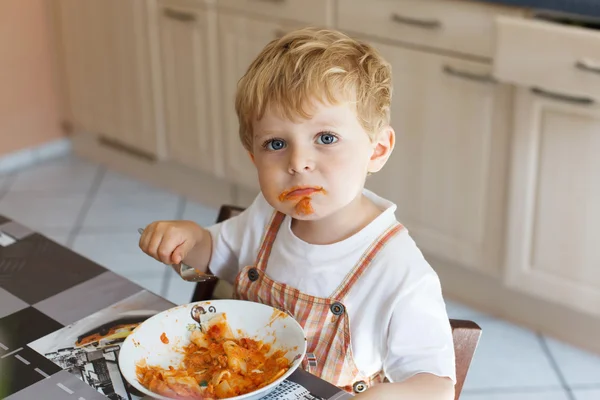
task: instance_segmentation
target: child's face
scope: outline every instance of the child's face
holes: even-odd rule
[[[388,127],[372,141],[359,122],[353,106],[346,102],[335,105],[330,105],[314,102],[311,110],[312,118],[291,121],[268,110],[262,119],[255,121],[253,125],[254,141],[252,158],[257,168],[261,189],[267,201],[277,210],[301,220],[316,220],[330,215],[346,206],[361,195],[368,172],[376,172],[383,166],[393,146],[393,131]]]

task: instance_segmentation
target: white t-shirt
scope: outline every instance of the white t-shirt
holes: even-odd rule
[[[405,228],[387,243],[349,292],[343,302],[350,318],[351,341],[355,364],[366,377],[383,370],[390,381],[398,382],[422,372],[450,378],[455,382],[455,359],[452,335],[438,277],[425,259]],[[361,231],[347,239],[331,245],[315,245],[307,243],[295,236],[291,229],[291,217],[286,216],[276,237],[265,273],[273,279],[293,287],[307,294],[324,298],[329,297],[371,244],[396,221],[395,214],[396,205],[365,189],[364,194],[374,202],[383,212]],[[245,266],[255,264],[262,237],[267,228],[274,211],[260,193],[251,206],[238,216],[208,228],[213,238],[213,252],[209,267],[215,275],[233,284],[238,273]]]

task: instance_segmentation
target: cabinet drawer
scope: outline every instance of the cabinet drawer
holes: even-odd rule
[[[301,22],[313,26],[331,26],[333,21],[333,0],[218,0],[216,4],[220,7],[273,18],[289,20]]]
[[[535,87],[547,94],[589,103],[592,99],[600,100],[600,31],[583,28],[565,26],[554,23],[535,20],[520,20],[512,18],[498,18],[497,25],[496,52],[494,62],[494,76],[501,80],[519,85]]]
[[[494,19],[499,15],[516,15],[524,13],[521,9],[496,5],[484,4],[468,1],[426,0],[338,0],[337,5],[338,25],[342,30],[381,37],[408,43],[489,58],[493,55]]]

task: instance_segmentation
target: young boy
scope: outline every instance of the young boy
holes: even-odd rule
[[[159,221],[147,226],[139,242],[144,252],[167,264],[185,263],[204,273],[209,271],[233,284],[235,298],[265,303],[291,313],[306,330],[309,353],[315,354],[316,362],[304,363],[311,372],[346,390],[358,393],[357,399],[411,399],[452,400],[454,396],[455,366],[452,335],[438,279],[405,229],[395,218],[396,205],[363,188],[367,175],[379,171],[389,158],[395,143],[394,131],[389,125],[392,88],[390,65],[370,46],[332,30],[302,29],[273,41],[266,46],[239,82],[236,101],[241,140],[257,169],[261,192],[250,207],[239,216],[205,229],[190,221]]]

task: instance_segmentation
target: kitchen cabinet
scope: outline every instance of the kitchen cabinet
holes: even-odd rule
[[[510,159],[509,200],[505,283],[508,287],[551,303],[594,316],[600,316],[600,251],[597,246],[600,236],[596,227],[600,217],[600,164],[597,155],[600,150],[600,76],[597,64],[600,56],[600,33],[594,30],[552,22],[501,17],[496,22],[497,31],[494,62],[494,74],[498,79],[517,85],[514,113],[514,140]]]
[[[221,12],[218,17],[220,58],[222,91],[221,100],[223,151],[226,175],[233,182],[249,189],[259,189],[256,170],[246,150],[242,145],[239,136],[239,126],[237,116],[235,112],[235,96],[238,82],[252,62],[268,42],[283,34],[292,27],[283,25],[277,21],[253,18],[240,14]]]
[[[569,26],[551,22],[535,20],[526,20],[502,16],[496,20],[496,41],[494,61],[494,75],[505,82],[523,86],[542,88],[546,90],[579,97],[600,99],[600,30]]]
[[[222,176],[221,156],[219,158],[221,133],[218,102],[219,92],[216,86],[218,70],[216,40],[216,15],[213,9],[206,8],[202,3],[166,0],[158,3],[158,16],[163,92],[164,96],[165,130],[167,149],[167,158],[192,168]]]
[[[334,8],[335,0],[291,0],[286,1],[280,0],[264,0],[260,1],[252,0],[217,0],[216,3],[218,7],[227,12],[231,11],[237,12],[241,15],[257,17],[262,17],[271,21],[295,21],[304,25],[313,26],[331,26],[334,19]]]
[[[487,273],[498,274],[502,256],[506,174],[510,128],[510,88],[494,82],[489,65],[380,44],[374,44],[393,66],[394,94],[391,113],[392,126],[396,132],[395,150],[383,170],[368,178],[367,186],[398,205],[397,215],[407,227],[423,251],[461,266]]]
[[[506,271],[508,285],[548,301],[555,302],[589,313],[600,315],[600,232],[598,225],[600,218],[600,112],[600,107],[577,97],[537,90],[533,91],[525,87],[518,89],[515,106],[515,135],[513,149],[511,182],[510,217]]]
[[[436,50],[472,56],[483,59],[490,59],[494,52],[495,20],[501,15],[517,16],[523,13],[521,9],[498,4],[492,4],[473,1],[421,0],[383,0],[357,1],[339,0],[337,4],[338,26],[345,31],[398,41],[413,46],[418,46],[427,51]]]
[[[90,69],[94,66],[93,59],[93,46],[86,44],[84,32],[91,30],[90,22],[91,19],[88,14],[88,9],[90,2],[83,3],[76,0],[61,0],[54,3],[57,9],[55,13],[59,22],[59,34],[61,38],[64,71],[67,81],[65,93],[68,98],[69,118],[71,123],[78,130],[95,126],[93,119],[93,111],[88,96],[92,94],[91,85],[92,81],[85,77],[94,75]]]
[[[147,2],[143,0],[58,0],[55,4],[59,9],[57,14],[60,21],[65,67],[68,78],[67,87],[72,123],[80,130],[96,133],[112,142],[134,149],[151,157],[160,156],[160,146],[159,131],[156,126],[150,41],[148,30]]]

